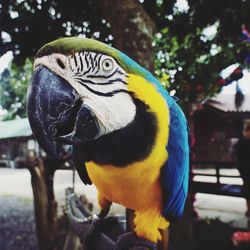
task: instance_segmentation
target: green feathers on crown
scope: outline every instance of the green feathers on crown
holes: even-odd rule
[[[112,57],[119,63],[119,65],[125,69],[127,73],[130,73],[142,76],[152,82],[156,80],[147,70],[142,67],[129,57],[120,51],[108,45],[97,40],[79,37],[67,37],[65,38],[61,38],[53,41],[43,46],[37,53],[36,58],[52,54],[53,53],[60,53],[66,55],[70,55],[78,52],[85,51],[89,51],[102,53]]]
[[[97,52],[105,54],[114,58],[123,68],[128,69],[124,62],[120,57],[121,52],[110,46],[97,40],[79,37],[68,37],[64,38],[61,38],[51,42],[43,46],[38,52],[36,56],[36,57],[40,57],[52,54],[53,53],[60,53],[66,55],[70,55],[78,52],[85,51]]]
[[[116,52],[115,53],[115,49],[104,43],[91,39],[79,37],[68,37],[64,38],[61,38],[48,43],[41,48],[38,52],[36,56],[36,57],[40,57],[51,54],[52,53],[61,53],[67,55],[73,54],[78,52],[85,51],[102,52],[106,54],[114,57]]]

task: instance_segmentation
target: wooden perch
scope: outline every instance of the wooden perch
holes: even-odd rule
[[[56,161],[48,157],[36,157],[35,152],[30,151],[26,158],[19,158],[17,162],[28,169],[31,175],[31,181],[33,193],[34,201],[34,206],[36,225],[36,230],[39,248],[41,250],[47,250],[54,249],[55,243],[57,236],[58,232],[57,205],[55,198],[53,187],[53,183],[54,175],[55,171],[65,165],[65,162],[70,159],[70,154],[64,154],[62,158]]]
[[[99,219],[98,218],[97,216],[91,213],[77,197],[73,192],[72,188],[67,188],[66,191],[66,213],[70,224],[74,231],[79,237],[80,238],[83,245],[85,245],[87,238],[94,230],[94,222]],[[99,239],[98,250],[107,250],[112,249],[115,244],[116,243],[109,238],[109,237],[102,233],[98,236]]]
[[[74,193],[72,189],[68,188],[66,191],[66,212],[70,225],[75,233],[79,236],[83,245],[84,245],[84,249],[89,250],[138,250],[156,250],[157,248],[155,244],[146,240],[139,238],[133,233],[126,233],[124,229],[118,219],[118,217],[108,217],[104,219],[99,219],[98,216],[90,212],[86,205],[84,205]]]

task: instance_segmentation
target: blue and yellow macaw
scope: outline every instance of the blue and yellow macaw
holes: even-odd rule
[[[98,199],[101,209],[101,214],[106,215],[113,201],[135,211],[135,231],[138,236],[156,242],[162,238],[159,229],[166,229],[171,221],[182,216],[186,198],[188,186],[189,156],[188,133],[187,122],[182,111],[176,102],[162,86],[158,80],[149,72],[123,53],[105,44],[95,40],[77,37],[59,39],[47,44],[38,51],[34,64],[34,72],[28,95],[28,112],[29,120],[35,136],[40,144],[48,154],[57,157],[54,147],[55,141],[67,144],[72,144],[78,173],[85,184],[94,183],[98,191]]]

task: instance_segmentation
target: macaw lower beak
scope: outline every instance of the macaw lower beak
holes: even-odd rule
[[[75,144],[94,139],[99,134],[99,128],[97,120],[95,116],[88,107],[84,105],[84,103],[77,92],[75,90],[68,82],[61,77],[57,75],[44,66],[39,66],[34,72],[28,94],[27,111],[30,124],[35,137],[41,146],[51,157],[56,158],[58,157],[55,146],[55,142],[58,142],[66,144]]]

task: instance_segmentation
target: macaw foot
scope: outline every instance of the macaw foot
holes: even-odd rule
[[[110,209],[110,207],[103,209],[101,209],[98,215],[99,218],[101,219],[105,218],[108,214]]]
[[[156,243],[162,239],[161,233],[160,233],[159,229],[165,230],[169,226],[169,222],[161,216],[159,212],[152,210],[148,210],[150,211],[136,212],[135,213],[135,217],[134,221],[135,225],[135,231],[137,236],[143,238],[152,242]]]
[[[87,236],[84,242],[83,241],[86,250],[102,249],[109,250],[113,249],[114,246],[119,236],[124,233],[124,230],[116,217],[107,217],[109,218],[101,219],[97,219],[93,220],[88,231]]]
[[[124,233],[123,229],[117,219],[113,217],[109,217],[102,220],[98,220],[94,222],[91,226],[91,230],[90,230],[85,242],[84,246],[86,250],[102,249],[109,250],[157,250],[157,245],[154,243],[149,241],[142,238],[137,237],[135,233],[133,232],[128,233]]]
[[[144,239],[140,238],[135,235],[135,233],[129,232],[131,233],[126,233],[121,235],[116,243],[114,247],[114,250],[157,250],[157,246],[156,244]]]
[[[105,198],[107,197],[103,196],[99,191],[98,196],[98,202],[100,206],[101,210],[99,214],[98,213],[98,217],[102,219],[107,216],[108,212],[109,214],[110,207],[112,203],[112,202]]]

